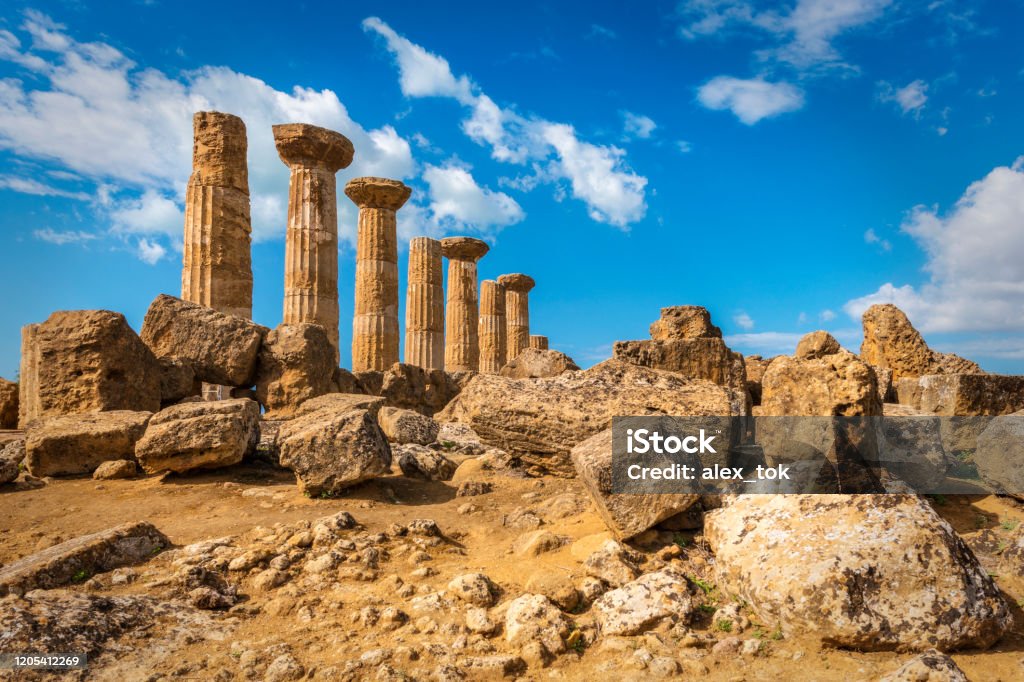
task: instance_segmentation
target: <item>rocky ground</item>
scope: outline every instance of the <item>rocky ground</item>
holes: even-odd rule
[[[882,678],[916,657],[913,653],[867,652],[822,647],[817,637],[789,635],[759,619],[742,600],[732,599],[716,581],[715,560],[700,528],[648,531],[626,544],[615,544],[578,479],[528,477],[494,450],[479,459],[457,445],[451,459],[464,461],[451,481],[422,481],[394,472],[326,500],[301,494],[292,474],[259,460],[207,473],[99,481],[88,478],[35,481],[25,478],[0,492],[6,520],[0,527],[0,565],[68,540],[128,522],[148,521],[165,534],[172,546],[135,565],[95,575],[77,575],[68,587],[7,597],[1,602],[0,649],[13,651],[12,643],[89,651],[93,658],[86,679],[244,679],[267,680],[320,679],[642,679],[678,676],[728,680],[854,680]],[[1013,552],[1024,536],[1024,507],[1007,497],[933,498],[928,502],[968,543],[1012,607],[1015,625],[992,649],[952,653],[952,659],[972,680],[1012,680],[1024,677],[1024,634],[1018,600],[1024,599],[1022,557]],[[627,584],[620,603],[599,596]],[[659,586],[658,576],[682,576]]]

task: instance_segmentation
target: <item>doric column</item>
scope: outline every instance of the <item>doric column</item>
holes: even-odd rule
[[[443,255],[449,259],[445,333],[445,369],[449,371],[477,371],[479,367],[478,306],[477,287],[477,261],[485,255],[489,249],[486,243],[478,239],[466,237],[450,237],[441,240]]]
[[[506,349],[506,320],[504,287],[494,280],[484,280],[480,285],[480,310],[479,333],[480,358],[479,369],[481,373],[497,374],[505,363]]]
[[[324,327],[338,356],[339,312],[337,283],[338,271],[336,172],[351,163],[354,152],[352,143],[339,133],[312,125],[296,123],[272,126],[275,142],[280,158],[291,170],[285,252],[285,283],[283,324],[314,323]]]
[[[399,361],[397,230],[396,211],[403,206],[410,196],[411,189],[399,181],[374,177],[360,177],[352,180],[345,186],[345,193],[359,208],[357,242],[355,294],[352,347],[352,372],[383,371]]]
[[[247,166],[247,142],[245,125],[238,116],[217,112],[197,112],[193,118],[194,133],[193,170],[186,188],[182,280],[182,298],[225,313],[247,318],[252,316],[251,226]]]
[[[444,327],[445,323],[442,252],[441,242],[425,237],[417,237],[410,240],[407,290],[405,344],[405,363],[427,369],[444,369]]]
[[[30,324],[23,327],[21,331],[21,352],[18,382],[19,388],[19,428],[26,429],[29,422],[41,416],[42,410],[39,392],[39,379],[40,351],[37,341],[39,324]]]
[[[506,362],[515,359],[525,348],[529,347],[529,312],[528,293],[535,285],[534,279],[524,274],[517,273],[501,275],[497,281],[505,287],[506,293],[507,354]]]
[[[543,350],[549,350],[549,342],[547,336],[537,335],[529,335],[529,343],[528,347],[532,349]]]

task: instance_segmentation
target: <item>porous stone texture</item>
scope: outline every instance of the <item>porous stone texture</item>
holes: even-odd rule
[[[158,529],[148,522],[136,522],[123,524],[103,531],[78,537],[15,561],[0,568],[0,598],[9,594],[22,595],[34,589],[52,589],[123,566],[141,562],[151,557],[155,552],[169,547],[171,543]]]
[[[19,476],[21,472],[21,466],[26,458],[25,438],[20,438],[6,443],[0,447],[0,484],[10,483],[16,480]]]
[[[19,387],[17,383],[0,378],[0,429],[15,429],[18,427],[19,401]]]
[[[655,627],[665,620],[686,622],[693,609],[686,576],[672,569],[666,569],[649,573],[601,596],[594,604],[593,608],[602,636],[628,636],[637,635]]]
[[[862,316],[863,338],[860,353],[862,359],[870,364],[893,370],[893,380],[897,381],[904,377],[915,377],[933,374],[967,374],[984,373],[977,364],[953,354],[941,353],[931,350],[919,332],[914,328],[905,314],[893,304],[876,304],[867,309]]]
[[[344,192],[359,208],[357,239],[355,288],[355,311],[353,323],[352,368],[354,372],[384,370],[399,360],[397,212],[411,196],[411,189],[399,181],[375,177],[361,177],[348,181]]]
[[[879,458],[887,473],[896,477],[922,493],[938,490],[945,479],[948,463],[943,441],[939,418],[921,417],[917,418],[882,419],[878,418],[871,420],[876,430]]]
[[[871,366],[876,375],[880,400],[884,403],[887,402],[895,402],[896,400],[893,378],[893,371],[889,368],[885,368],[877,366]]]
[[[805,634],[819,638],[823,644],[860,650],[902,650],[986,648],[999,639],[1010,626],[1011,615],[996,586],[960,537],[920,497],[903,495],[739,495],[726,506],[705,515],[705,537],[714,553],[718,585],[733,595],[747,601],[763,623],[779,625],[786,635]]]
[[[1024,410],[1011,415],[989,420],[987,427],[976,438],[976,449],[972,458],[982,480],[994,491],[1011,495],[1019,499],[1024,499],[1024,469],[1020,466],[1024,458]]]
[[[359,373],[357,377],[368,393],[384,398],[387,406],[409,409],[431,416],[445,407],[476,374],[472,372],[449,372],[441,370],[428,370],[405,363],[397,363],[384,372],[369,372]]]
[[[449,237],[441,240],[442,253],[449,260],[445,331],[445,368],[449,371],[479,371],[479,315],[477,285],[477,263],[490,249],[483,240],[467,237]]]
[[[26,462],[30,473],[36,477],[90,474],[105,461],[133,458],[136,442],[143,436],[152,413],[144,411],[111,411],[42,418],[33,422],[26,433]]]
[[[921,403],[921,377],[904,377],[894,382],[893,390],[897,402],[902,405],[919,410]]]
[[[283,423],[279,431],[277,440],[280,464],[294,472],[301,490],[313,497],[334,495],[358,483],[387,473],[390,469],[392,454],[386,438],[370,411],[357,409],[340,414],[326,408]]]
[[[138,472],[137,463],[132,460],[115,460],[102,463],[93,473],[93,478],[97,480],[107,480],[126,479],[135,477]]]
[[[518,357],[521,352],[529,347],[529,292],[536,286],[533,277],[520,273],[512,273],[499,276],[498,281],[505,289],[506,333],[507,352],[504,364]]]
[[[439,241],[425,237],[416,237],[410,240],[407,288],[405,337],[405,363],[429,370],[444,370],[444,328],[445,322],[442,249]]]
[[[652,340],[661,341],[695,338],[722,338],[721,330],[711,322],[710,312],[702,306],[687,306],[674,306],[662,308],[659,319],[650,325],[649,332]]]
[[[258,358],[255,384],[257,400],[266,408],[266,419],[283,419],[291,417],[299,405],[310,399],[330,393],[337,388],[334,382],[335,356],[333,347],[325,330],[317,324],[282,324],[269,332],[263,340]]]
[[[257,357],[264,337],[269,330],[246,319],[221,313],[209,308],[162,294],[157,297],[150,306],[143,321],[142,340],[157,357],[176,361],[189,365],[193,370],[197,379],[208,383],[228,386],[249,387],[254,383]]]
[[[397,458],[400,469],[405,476],[418,479],[432,481],[444,481],[451,480],[457,468],[455,463],[436,450],[415,444],[393,446],[393,455]]]
[[[879,678],[877,682],[970,682],[968,678],[951,657],[936,650],[932,649],[912,658],[895,670]]]
[[[841,349],[840,344],[832,335],[825,331],[815,331],[807,334],[802,337],[798,343],[794,355],[798,359],[808,360],[820,358],[838,353]]]
[[[528,348],[542,350],[548,350],[549,346],[549,341],[547,336],[539,335],[530,335]]]
[[[387,438],[391,443],[428,445],[436,441],[440,427],[438,423],[432,418],[411,410],[391,407],[382,407],[378,415],[378,421]]]
[[[525,594],[510,602],[505,614],[505,641],[512,645],[524,646],[537,641],[549,654],[558,654],[565,651],[565,638],[569,633],[569,621],[549,599],[543,595]]]
[[[570,357],[558,351],[527,348],[520,353],[517,357],[509,361],[500,371],[501,376],[519,379],[526,379],[550,377],[557,376],[565,372],[580,369]]]
[[[160,367],[155,357],[119,313],[101,310],[55,312],[46,321],[23,330],[22,364],[19,419],[24,429],[34,419],[41,417],[110,410],[155,411],[160,407]]]
[[[505,288],[495,280],[484,280],[480,286],[480,311],[479,332],[480,354],[480,372],[491,374],[499,373],[505,363],[507,352],[507,331],[506,327]]]
[[[973,374],[944,374],[923,376],[918,379],[919,395],[913,405],[923,412],[943,416],[993,416],[1010,414],[1024,408],[1024,376]],[[906,385],[901,382],[900,391]]]
[[[630,341],[617,341],[613,347],[613,358],[640,366],[675,372],[694,379],[703,379],[739,390],[746,390],[746,377],[743,356],[730,350],[722,339],[720,330],[711,324],[708,310],[698,306],[676,306],[662,309],[662,318],[651,324],[652,340]]]
[[[603,521],[618,539],[628,539],[689,508],[700,500],[700,495],[660,493],[656,494],[612,494],[612,429],[606,429],[575,446],[571,452],[571,458],[578,478],[583,483]]]
[[[163,407],[182,400],[188,397],[201,395],[202,389],[202,383],[196,379],[195,372],[191,365],[179,360],[168,358],[157,358],[160,368],[160,381],[161,403]]]
[[[144,471],[154,473],[167,471],[176,472],[224,467],[240,463],[245,456],[255,452],[259,439],[259,405],[254,401],[243,398],[222,401],[185,403],[166,408],[152,417],[144,435],[136,444],[135,455]]]
[[[587,438],[610,427],[613,416],[656,414],[679,415],[746,415],[746,395],[708,382],[691,380],[677,374],[640,367],[610,359],[587,370],[567,372],[559,376],[526,382],[499,376],[477,374],[436,418],[441,422],[452,421],[469,425],[484,443],[516,455],[528,463],[556,473],[574,475],[574,470],[569,455],[572,448]]]
[[[340,133],[304,123],[273,125],[273,133],[279,157],[290,170],[288,214],[285,247],[285,284],[283,319],[284,324],[316,323],[325,329],[335,351],[337,364],[339,331],[337,214],[336,173],[351,163],[354,153],[352,142]]]
[[[303,402],[296,410],[294,416],[299,417],[325,410],[338,414],[345,413],[358,409],[369,411],[375,419],[385,403],[384,398],[362,394],[332,393]]]
[[[878,392],[876,376],[870,366],[851,353],[841,349],[832,337],[824,339],[814,332],[800,341],[810,355],[806,357],[777,356],[765,371],[762,380],[761,414],[765,416],[870,416],[883,414]]]
[[[237,116],[219,112],[196,112],[193,118],[194,143],[193,150],[193,170],[186,187],[181,299],[209,307],[223,313],[250,319],[252,314],[251,224],[247,166],[247,142],[245,124]]]

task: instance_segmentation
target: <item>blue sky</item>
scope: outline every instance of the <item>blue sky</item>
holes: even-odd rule
[[[386,3],[370,13],[365,2],[336,6],[162,2],[67,2],[7,3],[0,20],[0,376],[17,372],[20,327],[59,309],[104,308],[123,311],[135,327],[158,292],[179,293],[183,192],[190,170],[192,111],[213,108],[239,114],[247,123],[254,224],[254,317],[270,327],[280,323],[283,285],[283,238],[288,173],[274,153],[270,124],[301,120],[334,128],[354,140],[357,161],[338,180],[372,173],[402,179],[415,189],[399,216],[401,236],[467,234],[484,237],[493,247],[480,264],[481,278],[526,271],[539,282],[531,295],[531,328],[585,365],[607,358],[614,340],[643,338],[662,305],[707,305],[733,347],[747,353],[791,353],[800,334],[824,327],[854,350],[860,345],[859,312],[873,301],[895,301],[938,349],[966,354],[991,372],[1024,373],[1024,73],[1024,4],[1019,0],[791,0],[780,2],[717,0],[647,3],[626,9],[619,3]],[[349,363],[354,272],[354,206],[339,192],[342,365]]]

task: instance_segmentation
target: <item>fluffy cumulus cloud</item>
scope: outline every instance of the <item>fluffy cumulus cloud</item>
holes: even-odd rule
[[[901,228],[917,242],[927,256],[925,269],[930,279],[922,287],[884,283],[874,292],[847,302],[843,310],[856,319],[866,308],[875,303],[891,302],[902,308],[919,328],[927,332],[1024,331],[1024,259],[1019,258],[1024,249],[1024,157],[1020,157],[1013,165],[996,167],[983,178],[971,184],[950,210],[941,213],[937,207],[918,206],[909,213]]]
[[[275,238],[284,232],[289,172],[277,157],[269,127],[276,122],[303,121],[339,130],[353,141],[357,152],[354,164],[338,179],[364,174],[406,178],[416,171],[409,144],[389,125],[368,129],[353,120],[335,92],[296,87],[288,91],[277,90],[257,78],[222,67],[207,66],[181,75],[140,67],[113,46],[100,42],[79,42],[61,25],[39,13],[28,11],[20,28],[23,39],[9,31],[0,32],[0,58],[21,67],[27,78],[0,80],[0,148],[21,158],[56,167],[50,177],[63,180],[74,187],[53,186],[9,175],[0,180],[2,188],[87,201],[116,236],[127,241],[142,260],[154,263],[181,242],[183,190],[191,169],[192,113],[209,109],[237,113],[247,124],[254,239]]]
[[[740,311],[733,316],[733,320],[741,329],[748,331],[754,328],[755,322],[748,313],[744,311]]]
[[[743,79],[727,76],[718,76],[699,88],[697,98],[702,105],[713,110],[729,110],[742,122],[747,125],[753,125],[766,118],[774,117],[784,113],[798,110],[804,106],[804,94],[797,86],[783,82],[770,82],[761,78]]]
[[[489,149],[492,158],[500,162],[530,167],[534,175],[508,183],[524,191],[541,183],[554,184],[585,204],[593,220],[624,228],[642,219],[646,213],[645,190],[647,179],[637,174],[627,165],[624,151],[613,145],[599,145],[582,140],[572,125],[521,114],[513,109],[500,106],[466,75],[456,76],[446,60],[413,43],[375,16],[363,21],[364,30],[380,36],[399,67],[399,87],[406,97],[446,97],[457,101],[466,111],[461,128],[471,140]]]
[[[656,122],[648,116],[627,111],[622,111],[624,139],[628,140],[637,139],[650,139],[657,126]]]
[[[928,84],[921,80],[915,80],[905,86],[898,89],[888,82],[880,82],[878,96],[880,101],[893,103],[900,109],[903,114],[918,115],[928,101]]]
[[[462,226],[474,231],[485,234],[494,228],[504,227],[521,221],[526,216],[519,204],[507,194],[481,187],[472,176],[468,168],[450,163],[443,166],[427,165],[423,173],[423,179],[428,185],[430,194],[429,219],[432,224],[440,227],[449,226]]]

